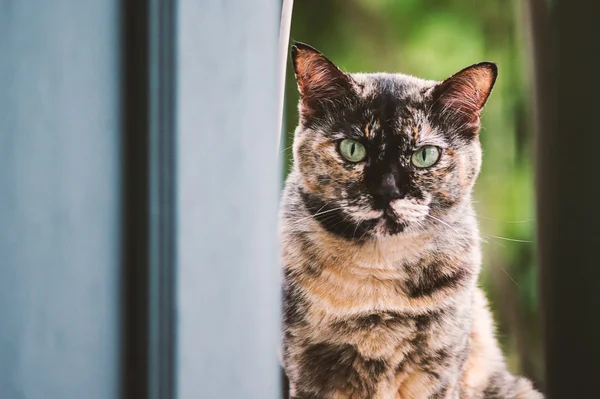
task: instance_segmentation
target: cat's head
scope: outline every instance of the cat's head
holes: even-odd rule
[[[467,67],[442,82],[430,81],[399,74],[345,74],[321,53],[306,44],[296,43],[292,49],[292,58],[300,94],[300,122],[295,134],[294,151],[294,168],[301,178],[302,197],[309,210],[326,229],[337,235],[352,239],[364,237],[393,235],[423,229],[440,222],[458,206],[468,200],[481,165],[481,150],[478,137],[481,111],[493,87],[497,74],[496,64],[485,62]]]

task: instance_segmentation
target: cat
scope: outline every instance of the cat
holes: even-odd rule
[[[471,200],[472,190],[481,165],[481,149],[479,141],[480,113],[491,92],[497,76],[496,64],[484,62],[467,67],[440,83],[400,74],[374,73],[344,73],[318,50],[300,42],[292,46],[292,59],[300,95],[299,108],[300,120],[295,132],[292,169],[286,180],[280,211],[283,275],[283,365],[293,398],[413,399],[422,398],[544,398],[527,379],[509,374],[494,335],[494,325],[483,293],[477,284],[481,260],[480,240]]]

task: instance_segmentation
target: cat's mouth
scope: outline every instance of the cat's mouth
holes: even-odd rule
[[[384,210],[383,215],[383,217],[387,218],[385,219],[398,220],[398,217],[391,206],[389,206]]]
[[[383,235],[383,236],[400,234],[400,233],[404,232],[408,225],[400,216],[396,214],[396,213],[392,207],[387,207],[384,211],[379,223],[375,227],[375,231],[376,235]]]
[[[429,205],[420,204],[407,200],[400,199],[393,201],[383,210],[378,222],[374,228],[375,234],[385,236],[399,234],[405,232],[410,226],[417,225],[421,225],[421,221],[425,219],[429,212]]]

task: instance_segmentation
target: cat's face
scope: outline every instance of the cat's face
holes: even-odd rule
[[[293,61],[300,91],[300,123],[296,131],[294,147],[295,167],[302,177],[302,198],[309,210],[325,229],[339,236],[352,239],[400,234],[427,228],[431,224],[444,223],[444,219],[454,207],[468,199],[480,167],[481,151],[478,137],[480,112],[493,86],[497,72],[494,64],[482,63],[466,68],[443,82],[427,81],[399,74],[345,74],[320,53],[308,46],[297,43],[293,50]]]

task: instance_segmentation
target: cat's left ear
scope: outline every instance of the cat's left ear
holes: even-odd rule
[[[491,92],[497,77],[498,71],[496,64],[489,62],[482,62],[468,67],[458,72],[434,87],[432,94],[434,112],[442,116],[443,120],[457,124],[467,131],[476,134],[479,128],[480,114]]]

